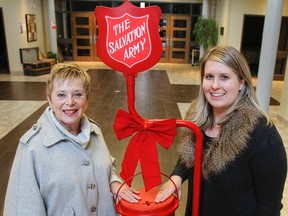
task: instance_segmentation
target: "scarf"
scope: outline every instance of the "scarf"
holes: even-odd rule
[[[234,113],[230,119],[226,124],[222,126],[220,133],[218,137],[212,139],[207,148],[203,151],[202,171],[202,175],[204,179],[208,179],[209,175],[219,173],[225,170],[228,165],[236,159],[236,157],[246,149],[247,149],[247,143],[253,130],[254,130],[258,122],[260,117],[263,116],[255,107],[248,103],[245,107],[234,111]],[[178,151],[180,155],[180,160],[189,168],[194,165],[194,160],[195,138],[192,132],[187,129],[183,129],[182,134],[178,148]],[[195,103],[192,103],[186,115],[185,119],[192,121],[191,120],[195,114]]]
[[[56,118],[54,113],[52,109],[50,107],[49,113],[52,120],[52,121],[61,133],[70,140],[78,144],[84,148],[86,147],[90,140],[90,134],[91,132],[90,123],[88,119],[84,114],[82,118],[81,119],[80,124],[81,132],[76,136],[70,133]]]

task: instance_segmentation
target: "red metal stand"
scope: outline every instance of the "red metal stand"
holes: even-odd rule
[[[196,140],[194,170],[194,176],[192,212],[192,216],[198,216],[199,212],[201,173],[202,153],[203,137],[200,129],[193,123],[189,121],[172,119],[173,123],[166,119],[145,119],[138,114],[135,108],[135,77],[137,77],[137,73],[147,70],[157,63],[161,57],[162,53],[162,42],[159,33],[159,25],[161,13],[161,9],[155,5],[144,8],[140,8],[133,5],[129,0],[125,0],[121,5],[115,8],[109,8],[101,6],[97,6],[94,12],[98,25],[98,31],[99,29],[97,44],[98,55],[101,60],[108,66],[117,71],[122,72],[126,78],[128,107],[130,116],[128,118],[132,116],[137,125],[140,121],[141,126],[140,133],[156,123],[167,123],[168,126],[173,126],[173,132],[166,137],[169,142],[168,148],[173,141],[177,131],[175,127],[185,127],[190,129],[195,134]],[[153,151],[149,150],[149,155],[153,152],[154,157],[158,160],[156,148],[154,144],[155,137],[151,138],[147,141],[153,142]],[[125,132],[135,132],[134,129],[123,128]],[[160,174],[156,180],[152,179],[152,182],[158,184],[158,178],[161,182]],[[166,126],[161,132],[169,132]],[[153,170],[153,166],[145,167],[148,170]],[[133,158],[136,165],[139,160]],[[121,130],[119,136],[124,136]],[[130,178],[132,171],[129,175],[124,177]],[[140,135],[136,134],[138,139]],[[129,162],[131,166],[131,160]]]
[[[179,127],[185,127],[190,129],[195,134],[196,140],[195,150],[194,173],[194,183],[193,188],[192,211],[192,215],[194,216],[199,216],[200,197],[201,175],[201,171],[203,142],[203,138],[202,133],[198,126],[193,123],[189,121],[183,120],[176,120],[176,126]],[[155,121],[155,119],[151,120],[147,119],[145,119],[138,114],[135,108],[135,79],[136,75],[126,75],[127,97],[129,113],[147,122],[147,124],[152,123],[150,122]],[[161,121],[161,119],[156,119],[156,122],[157,121]]]

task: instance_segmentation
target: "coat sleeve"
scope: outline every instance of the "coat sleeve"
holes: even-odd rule
[[[285,149],[281,138],[278,132],[274,126],[270,127],[267,128],[262,131],[262,136],[257,136],[260,148],[257,151],[252,162],[252,172],[255,184],[255,188],[257,200],[257,216],[279,216],[281,210],[283,206],[281,203],[284,186],[287,173],[287,159]]]
[[[123,182],[120,178],[118,174],[117,168],[116,165],[116,160],[115,158],[111,156],[112,166],[112,174],[110,180],[110,184],[115,181],[122,183]]]
[[[33,155],[28,150],[29,145],[22,144],[20,143],[17,149],[16,153],[12,167],[9,180],[6,194],[4,210],[4,216],[45,216],[46,214],[45,206],[41,195],[35,172]]]

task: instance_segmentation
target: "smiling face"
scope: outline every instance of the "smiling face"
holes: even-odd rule
[[[244,84],[244,80],[240,80],[236,74],[228,67],[221,63],[212,60],[208,60],[205,65],[203,81],[202,86],[203,92],[207,101],[213,108],[214,114],[219,113],[224,113],[235,101],[238,95],[240,90],[242,89]]]
[[[50,106],[54,112],[57,120],[70,132],[76,136],[80,131],[80,122],[83,115],[87,107],[87,103],[88,101],[86,93],[83,85],[83,81],[79,78],[73,78],[69,79],[53,79],[53,88],[50,96],[47,96],[48,101]]]

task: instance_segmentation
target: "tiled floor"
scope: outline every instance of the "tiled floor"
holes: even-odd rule
[[[140,108],[145,107],[145,110],[138,110],[140,114],[145,117],[152,118],[179,117],[183,116],[189,104],[187,97],[181,97],[181,90],[185,94],[190,87],[199,84],[199,73],[197,67],[193,67],[189,64],[158,64],[151,69],[160,70],[166,70],[168,75],[169,83],[177,85],[177,89],[172,86],[173,92],[168,94],[176,94],[174,95],[169,95],[169,101],[164,84],[161,79],[166,79],[166,76],[153,77],[153,73],[142,73],[138,74],[139,79],[150,79],[155,83],[159,82],[159,87],[152,88],[152,92],[150,92],[150,83],[141,83],[141,85],[147,85],[147,92],[140,92],[136,97],[136,108]],[[7,134],[13,129],[17,128],[19,124],[31,116],[35,111],[46,103],[44,96],[42,99],[25,101],[17,100],[0,100],[0,141],[4,139]],[[125,150],[124,145],[128,143],[122,141],[118,141],[108,131],[110,130],[107,123],[107,119],[113,119],[112,111],[116,109],[115,107],[106,107],[100,104],[94,103],[88,110],[91,114],[102,126],[104,135],[107,143],[118,143],[109,146],[112,155],[118,159],[118,167],[121,167],[121,163]],[[125,80],[123,81],[121,72],[113,75],[113,82],[109,80],[108,74],[103,83],[95,83],[92,87],[95,92],[94,99],[101,96],[104,86],[115,94],[106,95],[120,107],[126,109],[125,105],[122,100],[117,101],[116,94],[125,96]],[[269,114],[276,125],[284,141],[287,153],[288,153],[288,124],[280,119],[277,115],[280,106],[270,106],[269,110]],[[159,158],[163,172],[169,174],[177,159],[174,152],[175,148],[174,145],[169,151],[159,148]],[[45,82],[48,75],[33,77],[29,76],[0,74],[0,81],[17,82]],[[274,80],[271,95],[276,100],[280,101],[283,87],[283,82]],[[77,62],[78,64],[86,70],[91,69],[108,69],[105,65],[98,63]],[[288,186],[287,179],[283,200],[284,206],[281,216],[288,216]],[[185,201],[186,197],[184,195],[175,216],[182,216],[184,211]],[[107,109],[111,110],[104,118],[100,111]],[[156,97],[161,97],[162,103],[153,103]],[[179,105],[174,107],[170,102],[171,98]],[[187,189],[187,185],[184,185],[184,190]],[[153,116],[156,112],[159,116]],[[137,87],[137,77],[136,79],[136,89]],[[1,193],[2,199],[3,201],[3,193]],[[0,203],[1,208],[4,203]],[[253,81],[256,85],[257,80]],[[0,207],[0,216],[2,214]],[[0,160],[5,160],[2,157]],[[169,89],[171,86],[167,86]]]

